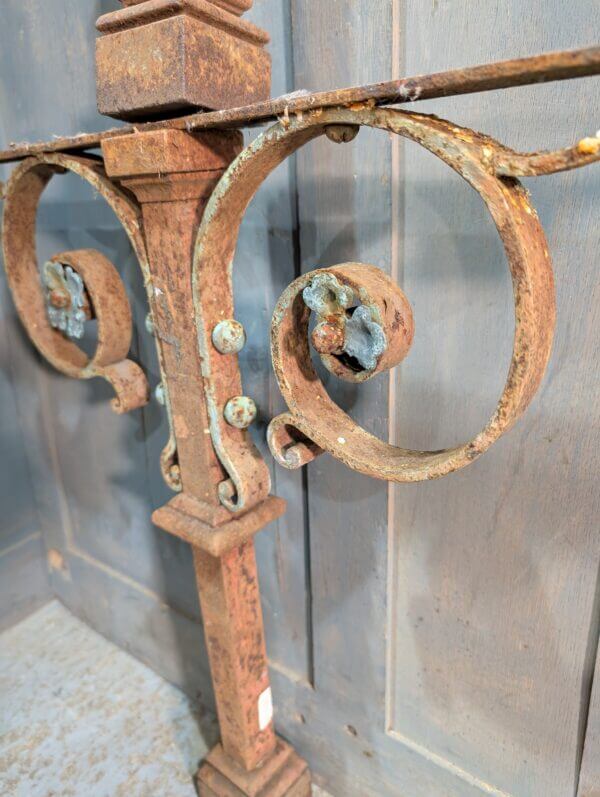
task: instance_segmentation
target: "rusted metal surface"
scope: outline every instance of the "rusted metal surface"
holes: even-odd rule
[[[46,318],[36,261],[35,244],[35,220],[38,203],[44,189],[53,175],[71,172],[85,180],[109,205],[123,226],[139,262],[151,308],[154,296],[139,207],[130,197],[107,178],[102,161],[95,158],[70,156],[57,153],[49,153],[30,158],[15,169],[6,187],[3,221],[3,251],[8,280],[20,318],[39,351],[53,365],[67,375],[79,378],[88,378],[98,375],[106,377],[106,365],[100,374],[89,368],[92,364],[76,345],[51,327]],[[112,365],[108,374],[118,397],[112,405],[116,412],[122,413],[143,405],[148,401],[147,381],[136,363]],[[181,490],[176,461],[176,449],[172,421],[167,407],[170,435],[161,456],[161,468],[164,478],[173,490]],[[158,355],[160,372],[164,382],[164,365],[162,352],[159,346]]]
[[[321,448],[297,428],[294,417],[291,413],[283,413],[273,419],[270,423],[267,430],[267,442],[272,455],[279,464],[291,470],[301,468],[325,452]]]
[[[271,495],[251,511],[239,516],[234,514],[225,522],[216,525],[213,518],[204,505],[185,493],[180,493],[165,505],[154,512],[152,518],[155,524],[191,544],[217,557],[249,540],[259,531],[271,522],[284,514],[286,507],[286,501]]]
[[[247,772],[255,769],[274,753],[276,740],[273,724],[273,712],[254,547],[251,540],[219,557],[214,557],[198,548],[194,547],[194,560],[205,632],[215,692],[222,742],[228,754]]]
[[[246,396],[236,396],[228,400],[223,411],[225,419],[229,425],[239,429],[248,429],[257,417],[257,407],[254,401],[250,398]]]
[[[26,160],[16,168],[7,184],[3,220],[3,249],[6,274],[19,316],[30,337],[40,352],[53,366],[66,375],[81,379],[103,377],[113,386],[116,395],[111,407],[120,414],[145,405],[148,400],[148,386],[145,376],[137,364],[126,358],[131,344],[132,322],[129,304],[123,285],[115,268],[102,254],[93,250],[66,252],[54,256],[53,262],[69,268],[76,274],[84,287],[98,322],[97,345],[94,355],[90,358],[65,332],[53,327],[48,311],[46,293],[43,288],[37,263],[35,237],[37,207],[43,191],[54,174],[70,171],[88,181],[108,202],[121,221],[139,257],[145,257],[136,214],[129,200],[105,178],[97,161],[55,154]],[[59,286],[55,283],[50,291],[50,302],[59,303]],[[68,303],[71,299],[68,294],[63,300]]]
[[[298,467],[323,449],[353,468],[374,477],[394,481],[417,481],[436,478],[470,464],[510,428],[528,406],[540,383],[550,354],[555,317],[553,276],[545,237],[525,189],[514,179],[506,179],[495,174],[494,156],[504,157],[507,151],[490,138],[433,117],[391,110],[365,108],[358,110],[322,110],[286,119],[259,138],[234,162],[212,196],[198,237],[197,252],[203,263],[220,260],[223,268],[233,260],[241,218],[254,193],[272,170],[305,143],[325,133],[331,125],[365,125],[398,134],[422,144],[461,175],[483,198],[503,240],[514,285],[516,322],[513,357],[506,385],[496,410],[486,427],[472,440],[448,450],[434,452],[402,450],[376,438],[358,426],[329,397],[312,364],[310,356],[308,326],[311,308],[306,304],[306,289],[318,275],[330,274],[341,288],[331,293],[333,303],[340,307],[339,295],[348,284],[348,265],[317,271],[299,278],[283,293],[274,313],[272,329],[272,354],[275,373],[290,412],[275,421],[268,437],[277,459],[288,467]],[[398,297],[404,313],[406,337],[402,338],[400,356],[385,349],[377,366],[381,371],[391,367],[408,351],[412,337],[412,315],[404,295]],[[367,293],[367,275],[382,273],[371,266],[351,264],[353,294]],[[334,371],[344,372],[344,363],[334,354],[320,354]],[[392,294],[383,274],[379,301]],[[326,320],[327,308],[323,307],[318,321]],[[381,328],[389,330],[389,321]]]
[[[243,13],[251,8],[252,2],[237,3],[217,2],[213,0],[137,0],[137,2],[124,4],[126,8],[105,14],[97,20],[96,27],[101,34],[106,34],[118,32],[154,22],[172,18],[176,16],[189,16],[207,23],[215,28],[247,41],[261,45],[267,44],[270,40],[269,34],[252,23],[240,18]],[[238,7],[236,13],[231,9],[234,5]]]
[[[220,322],[214,327],[211,338],[214,346],[221,354],[237,354],[242,350],[246,342],[246,335],[242,324],[234,319],[227,319]]]
[[[404,293],[386,274],[376,267],[357,263],[348,263],[335,267],[311,272],[294,283],[301,290],[307,318],[313,311],[317,322],[310,339],[326,368],[337,377],[352,382],[362,382],[400,363],[408,352],[413,340],[414,324],[411,307]]]
[[[227,790],[232,783],[239,794],[255,797],[311,797],[311,777],[306,762],[302,760],[286,742],[278,738],[274,752],[264,765],[250,773],[235,765],[219,745],[210,752],[199,772],[197,782],[200,797],[217,797],[233,793]]]
[[[227,250],[216,243],[215,235],[221,238],[223,243],[231,238],[232,231],[222,225],[213,223],[213,214],[217,211],[214,203],[210,202],[203,216],[195,247],[192,280],[197,338],[212,440],[219,459],[230,477],[219,485],[220,502],[231,512],[247,511],[261,504],[269,496],[270,478],[268,469],[252,443],[246,424],[250,417],[246,411],[249,403],[237,401],[228,421],[224,410],[231,400],[244,396],[236,354],[223,353],[213,344],[213,335],[218,326],[225,320],[234,318],[232,275],[232,261],[223,256]]]
[[[106,165],[111,177],[133,192],[140,203],[150,272],[152,324],[164,366],[162,386],[173,425],[176,467],[183,492],[152,514],[155,524],[192,544],[224,752],[231,776],[221,773],[218,795],[231,794],[236,772],[246,773],[266,763],[275,752],[276,744],[253,540],[254,534],[285,511],[285,501],[271,496],[269,471],[253,445],[246,430],[229,424],[227,407],[236,404],[229,420],[245,428],[251,406],[246,396],[238,408],[234,398],[243,396],[236,351],[245,336],[235,325],[231,276],[219,263],[200,260],[193,243],[209,197],[223,171],[242,147],[239,133],[193,135],[179,131],[155,131],[127,139],[118,137],[103,142]],[[305,764],[297,759],[298,777],[307,778]]]
[[[308,345],[308,315],[302,296],[307,277],[299,279],[285,291],[274,312],[272,331],[272,352],[275,371],[283,394],[293,417],[292,424],[323,449],[353,468],[374,477],[394,481],[417,481],[440,477],[471,463],[514,424],[532,399],[542,378],[550,353],[555,316],[553,278],[545,237],[525,191],[516,180],[502,180],[489,172],[487,160],[495,145],[492,140],[437,119],[394,111],[376,111],[359,114],[362,123],[397,133],[420,143],[453,168],[483,197],[502,239],[513,279],[515,299],[515,336],[512,362],[505,389],[494,414],[484,429],[470,442],[441,452],[411,451],[398,448],[376,438],[355,424],[350,417],[332,402],[310,363]]]
[[[330,140],[334,143],[348,143],[355,139],[360,130],[360,127],[356,125],[330,125],[325,130],[325,134],[329,140]]]
[[[570,170],[596,162],[600,156],[600,130],[593,136],[587,136],[580,140],[575,146],[552,152],[528,153],[519,153],[498,145],[497,151],[493,154],[491,164],[496,174],[503,177],[540,176]]]
[[[270,56],[263,46],[269,41],[268,34],[220,5],[204,0],[146,0],[100,17],[96,25],[101,34],[96,43],[96,64],[98,108],[101,113],[120,119],[141,120],[155,117],[162,113],[184,112],[193,109],[221,109],[267,100],[270,89]]]
[[[242,127],[265,123],[319,109],[349,108],[366,102],[369,106],[397,105],[424,100],[590,76],[600,74],[600,46],[574,50],[553,52],[526,58],[515,59],[366,85],[320,92],[301,92],[247,106],[210,112],[195,113],[178,118],[113,129],[99,133],[87,133],[75,136],[59,138],[46,142],[24,144],[14,143],[6,151],[0,151],[0,162],[16,161],[38,153],[95,149],[108,137],[127,136],[143,131],[163,129],[198,130]],[[570,168],[567,157],[562,167],[556,160],[554,171]],[[543,154],[546,159],[554,160],[555,153]]]
[[[253,400],[243,392],[237,356],[246,339],[233,307],[232,266],[240,224],[246,207],[268,174],[301,146],[322,134],[337,145],[352,141],[364,125],[416,140],[460,174],[482,197],[501,235],[513,279],[516,323],[513,357],[506,385],[492,419],[472,441],[442,452],[409,451],[391,446],[362,429],[330,399],[312,363],[310,344],[333,375],[357,383],[386,372],[408,355],[415,327],[408,298],[377,266],[351,262],[311,272],[294,281],[279,299],[272,321],[272,355],[277,380],[290,410],[271,421],[267,440],[276,460],[289,469],[300,467],[326,451],[358,471],[395,482],[436,478],[469,464],[509,429],[529,404],[541,380],[550,354],[554,324],[553,276],[544,234],[517,176],[549,174],[600,160],[600,136],[588,135],[564,151],[525,154],[514,152],[485,136],[433,117],[380,108],[376,106],[600,74],[600,47],[556,53],[336,91],[296,94],[233,109],[226,106],[268,96],[267,35],[240,18],[252,0],[122,0],[123,9],[99,19],[98,84],[101,111],[120,117],[140,118],[195,105],[219,110],[39,144],[16,146],[0,154],[0,162],[26,158],[5,187],[4,243],[7,273],[21,319],[41,353],[66,374],[81,377],[102,375],[116,387],[118,412],[147,402],[147,384],[139,368],[126,359],[131,333],[130,309],[115,268],[98,253],[79,250],[54,256],[43,287],[35,260],[34,229],[38,199],[52,175],[69,169],[84,178],[107,200],[125,227],[142,267],[150,309],[146,327],[156,336],[161,375],[157,394],[169,417],[170,437],[160,459],[164,477],[177,495],[153,514],[154,523],[192,544],[222,738],[199,773],[198,784],[202,797],[309,797],[311,776],[305,763],[275,735],[253,535],[285,510],[285,502],[270,495],[270,474],[246,430],[258,412]],[[90,361],[62,330],[77,338],[87,316],[98,318],[98,348]],[[241,134],[227,129],[275,120],[279,122],[241,153]],[[54,153],[100,147],[105,161]],[[309,338],[311,312],[317,324]]]
[[[173,130],[159,130],[146,133],[143,139],[132,137],[120,139],[118,143],[110,136],[103,142],[102,153],[107,174],[117,174],[126,173],[131,177],[138,177],[150,174],[181,174],[193,170],[194,160],[201,160],[204,172],[222,172],[229,164],[241,148],[241,134],[206,131],[201,136],[191,137],[185,131]]]
[[[163,384],[177,442],[177,458],[183,490],[211,509],[207,521],[213,525],[230,521],[230,511],[248,511],[268,497],[270,486],[268,470],[251,443],[248,432],[229,426],[224,417],[225,406],[232,397],[243,395],[237,359],[234,354],[222,355],[213,347],[212,334],[217,322],[235,316],[230,281],[203,264],[202,273],[208,288],[192,297],[192,259],[195,236],[207,201],[224,169],[242,147],[240,133],[194,135],[177,131],[158,131],[141,134],[131,139],[115,138],[102,143],[108,173],[136,195],[141,205],[146,243],[151,269],[153,322],[165,369]],[[238,450],[247,467],[248,492],[255,499],[246,501],[247,493],[243,484],[232,496],[230,485],[237,477],[235,469],[230,470],[228,456],[222,456],[224,435]],[[224,364],[212,374],[209,361],[214,357]],[[199,320],[210,315],[205,331]],[[219,291],[212,290],[218,283]]]

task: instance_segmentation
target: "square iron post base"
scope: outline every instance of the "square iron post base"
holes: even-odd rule
[[[251,772],[247,772],[225,753],[221,744],[217,745],[209,754],[197,775],[197,784],[200,797],[311,797],[311,776],[306,762],[298,756],[290,745],[278,738],[276,748],[272,756],[259,768]]]

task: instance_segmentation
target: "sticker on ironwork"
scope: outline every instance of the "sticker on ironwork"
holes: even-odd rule
[[[260,731],[265,730],[271,722],[273,718],[273,704],[271,688],[269,686],[260,696],[258,702],[259,725]]]

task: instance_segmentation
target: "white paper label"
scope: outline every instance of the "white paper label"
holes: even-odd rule
[[[265,730],[271,722],[273,718],[273,704],[271,688],[269,686],[260,696],[258,702],[259,725],[260,731]]]

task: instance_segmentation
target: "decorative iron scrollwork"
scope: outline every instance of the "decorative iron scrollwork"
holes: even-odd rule
[[[91,309],[84,283],[80,275],[71,266],[64,263],[66,256],[56,256],[44,265],[43,280],[46,292],[46,309],[51,326],[61,331],[70,338],[81,339],[85,331],[85,323],[91,316]]]
[[[495,411],[483,430],[469,442],[441,451],[413,451],[392,446],[362,429],[329,397],[310,359],[309,322],[311,311],[317,316],[311,342],[329,371],[342,378],[359,383],[397,365],[409,351],[414,324],[408,300],[380,269],[365,264],[345,264],[304,274],[285,290],[274,311],[271,334],[273,367],[289,411],[271,421],[267,439],[276,461],[288,468],[300,467],[325,450],[355,470],[376,478],[400,482],[412,482],[441,477],[474,461],[514,424],[528,406],[541,382],[550,354],[555,321],[554,281],[547,243],[538,217],[516,175],[548,174],[584,165],[600,158],[599,147],[577,146],[556,152],[523,154],[511,151],[490,138],[435,117],[387,109],[376,109],[368,105],[360,109],[321,109],[287,118],[254,141],[233,163],[212,196],[198,237],[196,262],[220,262],[230,275],[241,219],[250,200],[271,171],[301,146],[324,134],[337,144],[352,140],[360,126],[378,128],[415,141],[437,156],[465,179],[482,197],[498,230],[506,252],[514,288],[515,330],[512,359],[506,384]],[[223,459],[239,457],[240,449],[223,436],[219,442]],[[251,478],[239,468],[234,479],[241,489],[253,490]]]
[[[413,340],[414,328],[412,309],[404,293],[385,273],[375,266],[357,263],[348,263],[339,266],[310,272],[296,280],[288,289],[289,295],[301,291],[303,302],[307,309],[303,315],[308,319],[311,310],[316,317],[316,324],[311,335],[311,341],[326,369],[339,378],[352,382],[363,382],[399,364],[408,353]]]
[[[243,328],[235,321],[231,287],[233,258],[244,210],[268,174],[299,147],[322,135],[339,144],[353,140],[361,126],[374,127],[411,139],[432,152],[464,178],[483,198],[503,241],[513,281],[515,305],[515,336],[509,376],[495,412],[483,430],[469,442],[443,451],[412,451],[392,446],[361,429],[329,397],[311,362],[308,325],[313,312],[316,322],[310,340],[326,368],[339,378],[360,383],[397,366],[409,351],[414,329],[409,300],[377,266],[349,263],[305,274],[288,287],[278,302],[272,321],[272,356],[275,374],[290,411],[271,421],[267,437],[273,456],[285,467],[297,469],[325,450],[352,468],[379,479],[408,482],[440,477],[472,462],[512,426],[531,401],[541,381],[550,354],[555,316],[553,276],[545,236],[525,190],[515,177],[548,174],[600,160],[600,140],[597,135],[558,152],[524,154],[511,151],[490,138],[434,117],[366,105],[360,108],[318,109],[283,119],[244,150],[225,173],[207,205],[196,242],[193,281],[198,341],[212,444],[228,477],[219,486],[220,501],[231,513],[247,512],[269,497],[270,475],[247,431],[257,409],[243,393],[236,355],[246,340]],[[49,260],[41,280],[35,257],[35,217],[40,196],[53,174],[71,171],[89,182],[119,216],[140,263],[152,313],[154,299],[139,207],[131,197],[106,177],[100,159],[43,153],[20,163],[3,190],[5,200],[3,241],[6,270],[19,315],[39,351],[62,373],[79,378],[103,377],[111,383],[117,395],[112,407],[120,413],[142,406],[148,401],[148,385],[140,367],[126,358],[131,336],[131,311],[115,267],[102,254],[88,250],[62,253]],[[161,457],[161,470],[171,489],[182,489],[167,383],[163,377],[162,386],[171,432]],[[98,320],[98,347],[91,359],[75,344],[87,317]],[[228,288],[215,294],[215,283]],[[161,346],[157,346],[163,376]]]
[[[555,314],[552,270],[543,232],[517,176],[547,174],[600,160],[600,135],[582,139],[577,146],[551,153],[517,154],[484,136],[432,117],[375,107],[600,74],[600,47],[555,53],[326,92],[298,92],[267,101],[269,81],[268,35],[240,18],[253,0],[213,0],[206,2],[120,0],[124,7],[98,20],[98,91],[101,107],[119,118],[140,119],[135,125],[36,144],[17,145],[0,154],[0,163],[26,158],[0,192],[6,199],[4,218],[5,267],[19,314],[38,350],[62,372],[78,378],[105,377],[116,390],[115,410],[123,412],[146,403],[149,389],[139,367],[126,358],[131,334],[131,311],[115,267],[98,252],[83,250],[55,255],[40,276],[35,257],[35,217],[39,198],[53,174],[70,171],[85,179],[112,207],[129,237],[142,269],[150,310],[145,329],[156,338],[161,381],[154,395],[166,409],[171,434],[160,459],[164,479],[178,494],[152,514],[154,523],[192,546],[222,741],[208,756],[196,778],[200,793],[310,795],[312,779],[306,763],[275,733],[253,535],[285,513],[285,501],[270,494],[270,471],[247,431],[258,409],[244,392],[237,358],[247,338],[234,313],[232,270],[239,229],[246,207],[270,171],[307,142],[323,135],[336,144],[349,143],[365,125],[417,141],[454,169],[483,197],[503,240],[514,285],[516,324],[513,358],[506,386],[491,420],[471,442],[445,451],[409,451],[386,444],[355,424],[330,398],[313,365],[311,347],[336,377],[359,384],[388,372],[409,354],[414,332],[412,310],[405,294],[377,266],[351,262],[316,270],[293,281],[278,301],[271,328],[273,366],[289,411],[271,421],[267,437],[275,458],[286,467],[297,468],[326,451],[362,473],[396,482],[439,477],[470,463],[508,430],[530,402],[539,385],[550,354]],[[76,343],[90,318],[98,321],[98,346],[90,358]],[[244,142],[238,128],[269,121],[281,120],[238,155]],[[55,154],[101,148],[103,159]],[[181,23],[203,34],[180,41]]]
[[[125,413],[145,405],[149,398],[148,382],[140,366],[127,358],[132,336],[132,315],[124,286],[115,267],[104,255],[94,250],[81,250],[60,253],[51,258],[40,273],[37,262],[35,237],[37,208],[42,194],[53,175],[71,172],[84,179],[109,204],[125,230],[141,267],[147,290],[151,283],[140,213],[134,201],[106,177],[101,160],[91,157],[78,157],[56,153],[39,155],[25,160],[16,167],[4,188],[3,249],[6,274],[18,314],[30,338],[44,358],[65,375],[80,379],[103,378],[111,384],[117,395],[110,404],[116,413]],[[180,490],[173,431],[161,457],[161,469],[168,484],[175,490]],[[92,318],[97,320],[97,347],[91,358],[76,344],[86,320]]]
[[[6,187],[3,232],[4,261],[8,280],[20,318],[32,340],[40,352],[53,366],[66,375],[81,379],[102,377],[112,385],[116,394],[111,406],[117,413],[123,413],[144,405],[148,399],[148,388],[145,376],[139,366],[126,358],[131,342],[131,312],[122,282],[114,266],[100,253],[90,249],[56,255],[45,268],[43,287],[37,263],[35,244],[35,225],[38,202],[44,189],[54,174],[72,171],[99,188],[126,228],[133,230],[133,218],[123,196],[98,172],[98,161],[61,155],[48,155],[26,160],[15,169]],[[91,359],[73,340],[82,336],[86,303],[89,314],[94,313],[98,322],[98,346]],[[81,305],[73,308],[73,300]]]

